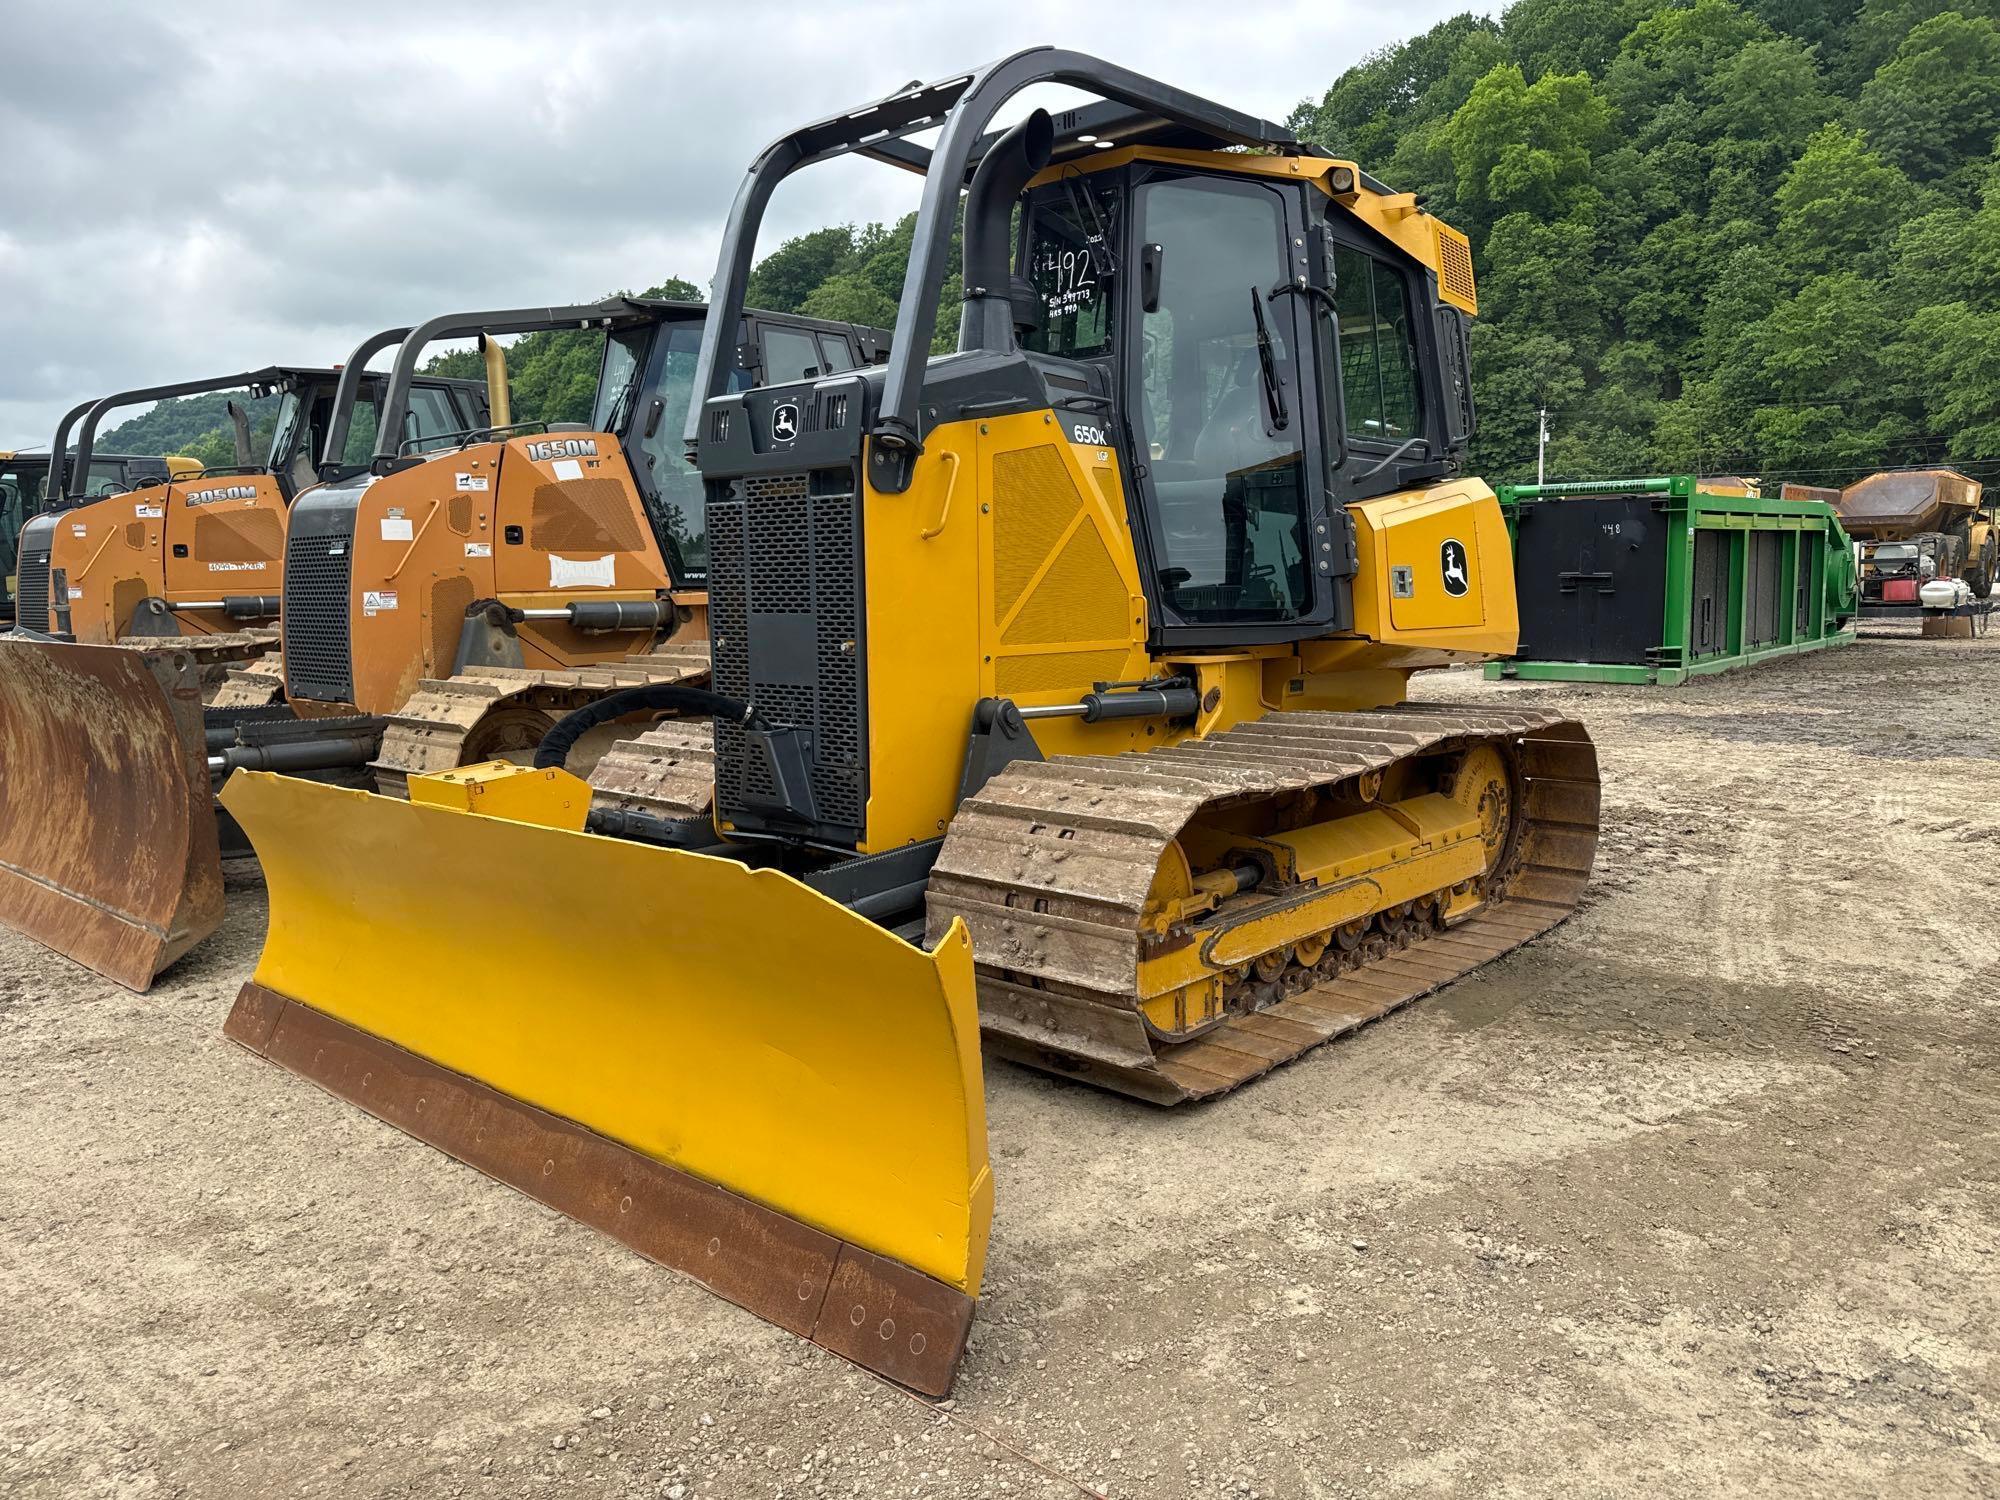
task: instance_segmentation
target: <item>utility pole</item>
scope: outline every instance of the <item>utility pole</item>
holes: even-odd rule
[[[1538,443],[1537,484],[1545,483],[1545,462],[1548,433],[1547,410],[1545,406],[1539,409],[1540,422]]]

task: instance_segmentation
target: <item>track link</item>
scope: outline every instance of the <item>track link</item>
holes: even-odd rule
[[[592,805],[653,812],[673,819],[706,817],[711,813],[715,775],[714,732],[709,721],[667,720],[654,725],[639,735],[619,741],[607,749],[587,778],[593,790]]]
[[[209,707],[221,709],[244,709],[265,707],[279,703],[284,695],[284,671],[282,653],[275,649],[240,665],[230,665],[226,678],[207,701]]]
[[[175,652],[191,659],[197,670],[204,706],[216,701],[242,663],[253,663],[268,655],[275,656],[281,640],[276,630],[255,629],[188,636],[124,636],[116,643],[122,648],[148,652]]]
[[[469,749],[479,753],[480,740],[493,738],[510,717],[521,744],[502,742],[491,753],[530,748],[542,729],[561,716],[618,690],[654,683],[702,684],[710,674],[709,654],[705,642],[632,656],[619,663],[563,671],[504,667],[474,668],[446,679],[424,679],[402,708],[388,717],[380,755],[372,765],[381,792],[406,797],[408,776],[446,771],[464,763]]]
[[[1599,789],[1595,751],[1581,725],[1554,715],[1408,705],[1363,713],[1281,712],[1198,741],[1111,757],[1065,757],[1010,766],[958,809],[932,874],[927,898],[929,939],[935,943],[955,916],[965,918],[973,937],[983,1031],[999,1054],[1165,1104],[1218,1094],[1430,992],[1550,929],[1573,911],[1587,880],[1597,842]],[[1484,880],[1483,901],[1445,923],[1440,905],[1377,915],[1350,948],[1333,943],[1313,966],[1231,984],[1224,1016],[1191,1038],[1162,1035],[1139,1010],[1138,966],[1159,941],[1141,922],[1163,853],[1198,817],[1289,794],[1329,790],[1385,771],[1403,759],[1485,744],[1509,746],[1520,782],[1511,852]],[[1202,938],[1199,921],[1167,941]]]

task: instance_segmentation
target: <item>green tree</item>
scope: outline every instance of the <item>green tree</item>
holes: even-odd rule
[[[1516,0],[1502,15],[1502,33],[1508,51],[1531,81],[1548,72],[1568,73],[1585,72],[1597,77],[1618,53],[1621,41],[1645,12],[1631,0]]]
[[[1905,37],[1927,20],[1951,11],[1962,16],[2000,20],[2000,0],[1865,0],[1849,25],[1827,42],[1832,74],[1840,91],[1853,98],[1875,71],[1891,58]]]
[[[847,269],[855,253],[856,230],[851,224],[830,226],[790,239],[756,266],[747,286],[747,301],[753,306],[777,312],[797,312],[811,292],[833,276]]]
[[[1424,112],[1430,91],[1448,76],[1463,44],[1472,37],[1495,38],[1498,29],[1488,18],[1461,13],[1406,42],[1383,48],[1343,74],[1317,103],[1303,103],[1291,114],[1291,127],[1303,137],[1336,153],[1363,162],[1384,162],[1395,151],[1401,132]],[[1430,100],[1428,110],[1448,112],[1460,101]]]
[[[1764,23],[1726,0],[1695,0],[1692,5],[1665,5],[1637,25],[1621,45],[1618,57],[1605,69],[1605,91],[1624,119],[1643,124],[1655,111],[1678,98],[1699,107],[1714,103],[1716,86],[1727,64],[1745,47],[1770,35]]]
[[[1519,66],[1510,63],[1495,68],[1480,80],[1450,125],[1450,148],[1456,171],[1456,198],[1461,208],[1486,221],[1519,210],[1551,217],[1562,215],[1589,176],[1592,153],[1605,136],[1611,112],[1587,74],[1549,74],[1528,85]]]
[[[1857,118],[1878,154],[1919,182],[1938,182],[1982,161],[1993,150],[1996,131],[2000,129],[2000,29],[1992,20],[1949,12],[1930,18],[1913,29],[1861,90]]]
[[[1975,310],[1962,300],[1925,306],[1908,321],[1899,351],[1904,369],[1912,375],[1928,433],[1944,439],[1943,449],[1949,458],[2000,460],[2000,310],[1989,308]]]
[[[1885,270],[1894,227],[1913,200],[1907,178],[1868,149],[1859,134],[1832,123],[1815,133],[1779,188],[1777,239],[1788,267],[1802,277],[1854,266],[1875,274]]]

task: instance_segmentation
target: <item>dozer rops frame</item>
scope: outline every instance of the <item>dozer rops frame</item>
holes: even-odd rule
[[[852,1358],[929,1392],[947,1389],[977,1291],[991,1201],[974,1027],[1009,1056],[1165,1103],[1219,1092],[1443,984],[1554,925],[1572,909],[1590,869],[1597,819],[1596,759],[1581,727],[1550,714],[1398,707],[1412,670],[1507,653],[1516,636],[1508,539],[1492,490],[1456,473],[1472,424],[1463,335],[1474,292],[1465,241],[1402,196],[1270,125],[1079,54],[1041,48],[792,132],[757,159],[728,223],[686,436],[705,485],[714,691],[661,686],[652,705],[715,718],[712,817],[649,831],[667,848],[582,833],[581,785],[554,767],[579,726],[559,724],[528,771],[489,766],[410,782],[410,804],[245,776],[226,789],[271,872],[272,937],[229,1025],[238,1040]],[[895,340],[885,369],[729,394],[727,350],[766,201],[791,170],[854,151],[926,173]],[[622,903],[599,930],[631,935],[623,962],[598,943],[570,974],[538,961],[583,890]],[[969,183],[959,353],[927,357],[958,197]],[[1107,104],[984,134],[1007,98],[1049,81],[1091,90]],[[662,1182],[726,1190],[747,1232],[710,1234],[677,1217]],[[748,1228],[775,1216],[828,1238],[808,1275]],[[542,873],[501,916],[478,869],[495,862]],[[392,849],[402,878],[351,899]],[[423,949],[415,983],[390,983],[396,956]],[[941,125],[934,153],[902,138]]]

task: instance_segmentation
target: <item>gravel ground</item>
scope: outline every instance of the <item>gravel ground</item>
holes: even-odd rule
[[[2000,1158],[1995,997],[2000,991],[2000,641],[1936,643],[1886,638],[1669,690],[1499,686],[1463,670],[1424,679],[1420,697],[1561,705],[1590,724],[1605,762],[1605,830],[1595,882],[1576,920],[1448,991],[1209,1106],[1165,1113],[995,1062],[987,1081],[999,1207],[984,1298],[954,1404],[935,1409],[854,1370],[222,1042],[218,1028],[259,944],[265,912],[255,877],[233,880],[227,927],[144,998],[125,993],[10,935],[0,935],[0,1278],[0,1490],[10,1496],[752,1496],[1999,1495]]]

